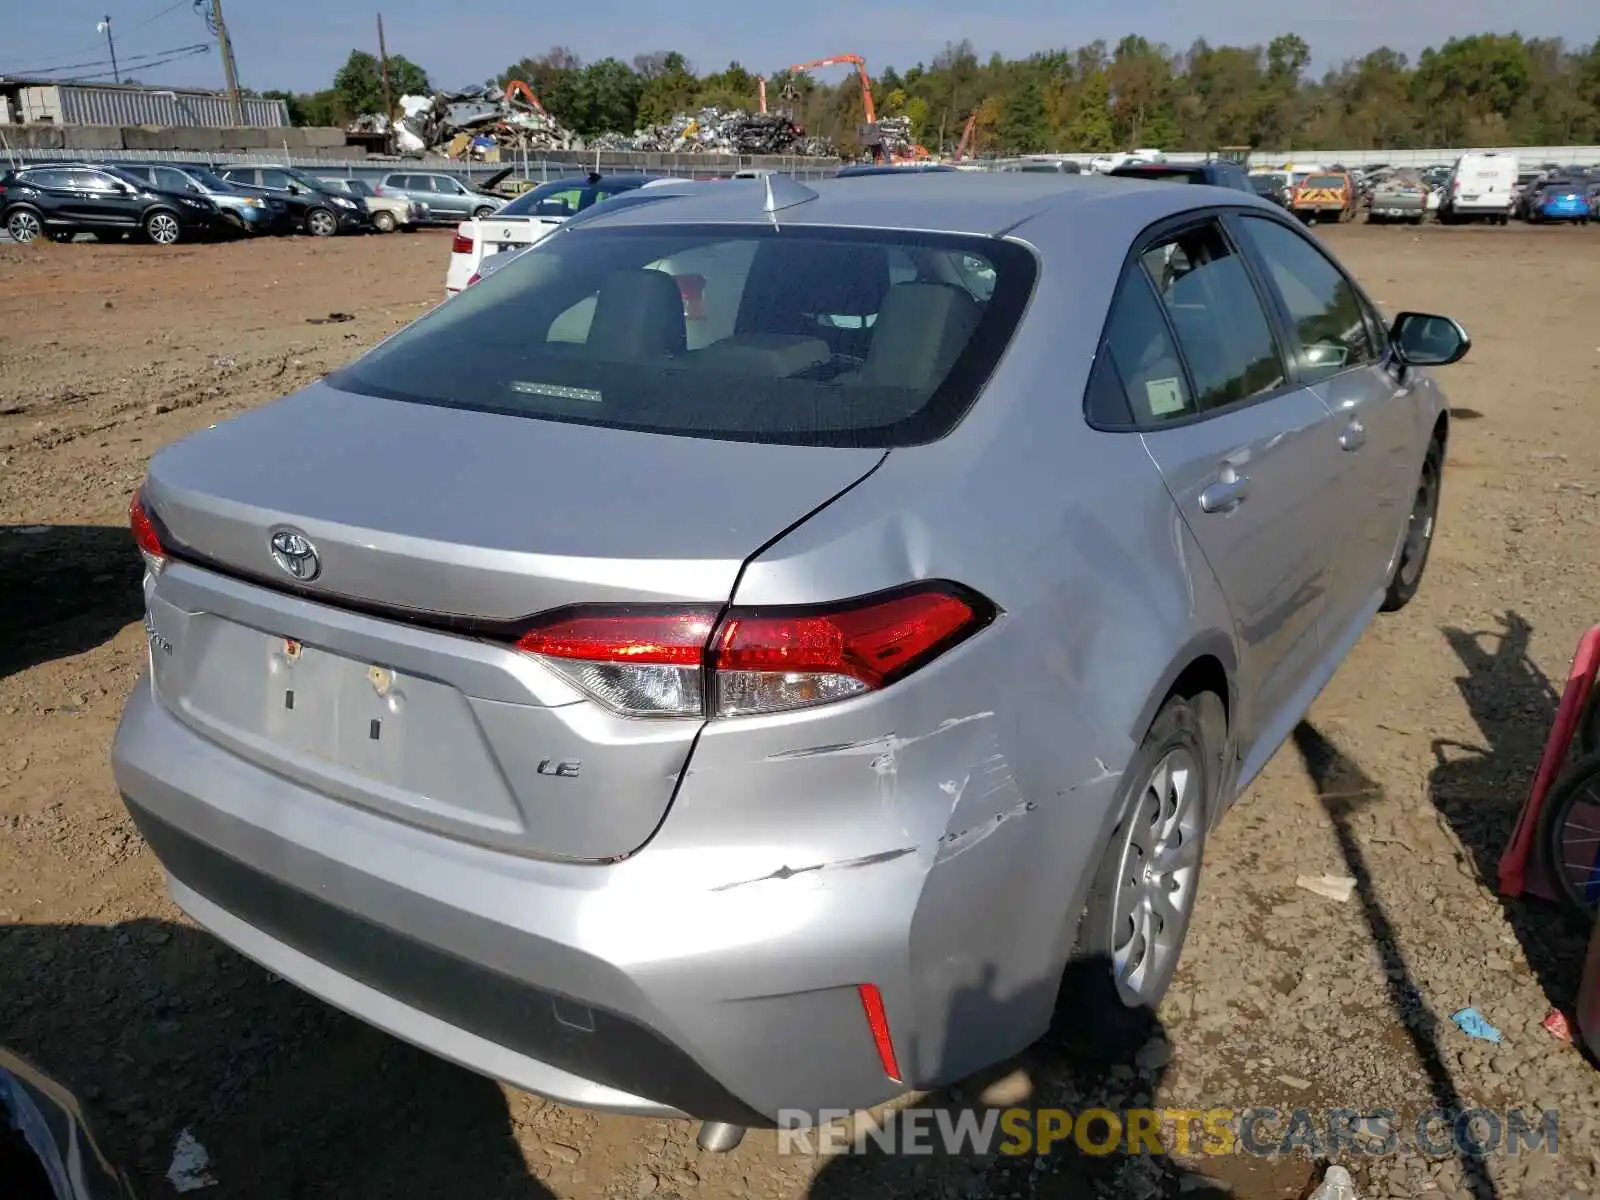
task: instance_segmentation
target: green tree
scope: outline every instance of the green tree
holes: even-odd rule
[[[628,65],[615,58],[606,58],[589,65],[578,76],[572,110],[562,115],[564,120],[577,132],[589,136],[608,131],[632,132],[637,126],[642,85],[640,79]]]
[[[352,50],[346,62],[335,75],[332,88],[341,111],[347,118],[366,113],[382,113],[384,109],[383,71],[377,57],[364,51]],[[403,95],[429,92],[429,82],[425,71],[400,55],[389,55],[388,70],[392,98],[396,101]]]
[[[679,113],[688,111],[694,108],[701,85],[685,57],[677,51],[664,51],[653,57],[652,70],[645,78],[638,104],[640,124],[648,125],[666,122]]]

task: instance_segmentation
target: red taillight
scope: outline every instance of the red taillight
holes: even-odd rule
[[[898,1082],[902,1081],[880,990],[876,985],[864,983],[857,986],[867,1022],[884,1072],[891,1080]]]
[[[474,272],[469,278],[464,286],[465,287],[469,287],[482,280],[482,276],[480,273]]]
[[[166,563],[166,553],[155,527],[143,506],[140,492],[136,491],[130,501],[129,514],[130,526],[135,542],[151,573],[159,573]]]
[[[458,230],[454,236],[451,249],[453,254],[472,254],[474,247],[474,238]]]
[[[516,644],[519,650],[538,655],[576,686],[616,711],[638,716],[690,716],[704,713],[704,652],[716,621],[717,609],[707,607],[665,613],[618,610],[593,610],[551,614],[553,619],[523,635]]]
[[[622,608],[560,611],[517,641],[518,649],[538,655],[576,686],[619,713],[640,716],[737,716],[805,708],[881,689],[922,666],[989,622],[993,610],[982,600],[950,585],[932,584],[821,608],[731,609],[718,624],[716,608],[695,607],[666,613]]]

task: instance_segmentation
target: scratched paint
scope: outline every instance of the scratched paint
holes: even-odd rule
[[[967,829],[943,835],[940,839],[935,859],[936,864],[947,862],[984,841],[1008,821],[1036,810],[1037,806],[1033,801],[1020,800],[1008,808],[996,814],[992,818]]]
[[[788,880],[797,876],[836,870],[852,870],[885,863],[915,853],[915,847],[905,847],[850,859],[814,864],[796,868],[785,865],[768,874],[752,879],[722,884],[712,888],[712,892],[721,892],[764,882]]]

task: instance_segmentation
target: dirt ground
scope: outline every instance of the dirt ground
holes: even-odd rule
[[[179,247],[0,245],[0,1042],[34,1059],[84,1096],[113,1154],[150,1197],[173,1194],[165,1176],[178,1132],[188,1128],[210,1153],[217,1197],[823,1197],[880,1194],[956,1197],[1235,1195],[1253,1200],[1304,1195],[1320,1146],[1286,1156],[993,1158],[778,1155],[774,1133],[752,1133],[732,1155],[698,1154],[689,1124],[595,1116],[517,1093],[426,1056],[308,998],[195,930],[172,904],[113,787],[106,756],[119,710],[144,663],[138,561],[126,531],[126,503],[154,447],[312,380],[425,310],[441,293],[447,237],[428,234]],[[1600,1073],[1538,1023],[1574,996],[1585,936],[1549,905],[1501,902],[1488,882],[1531,774],[1575,640],[1600,617],[1599,442],[1590,405],[1600,389],[1600,233],[1576,229],[1400,229],[1345,226],[1323,233],[1384,306],[1451,312],[1476,336],[1472,356],[1441,376],[1456,408],[1439,537],[1418,602],[1374,624],[1309,716],[1211,840],[1200,906],[1177,984],[1137,1061],[1113,1064],[1055,1047],[929,1103],[1135,1106],[1394,1110],[1403,1129],[1428,1109],[1559,1110],[1558,1154],[1405,1153],[1353,1159],[1362,1197],[1490,1198],[1600,1196]],[[1297,875],[1353,875],[1356,895],[1342,904],[1295,887]],[[1448,1018],[1470,1004],[1505,1034],[1500,1046],[1468,1039]]]

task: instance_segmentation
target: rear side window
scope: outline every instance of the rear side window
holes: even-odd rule
[[[1380,353],[1360,300],[1350,280],[1308,239],[1273,220],[1244,216],[1240,223],[1267,265],[1268,271],[1286,305],[1300,342],[1302,378],[1311,383],[1376,359]]]
[[[950,431],[976,399],[1020,321],[1037,272],[1032,254],[1021,246],[989,238],[803,227],[672,225],[590,229],[546,240],[329,379],[335,388],[390,398],[538,418],[694,436],[791,444],[888,447],[932,441]],[[473,346],[472,370],[461,370],[460,346]]]
[[[1108,322],[1105,347],[1119,376],[1136,424],[1148,426],[1193,415],[1196,411],[1184,370],[1159,302],[1142,270],[1126,271],[1116,292]]]
[[[1202,411],[1220,408],[1276,389],[1285,383],[1286,371],[1267,316],[1243,260],[1214,222],[1189,229],[1144,251],[1141,258],[1171,322],[1196,391],[1195,406]]]
[[[183,173],[171,168],[157,168],[153,170],[155,187],[171,192],[183,192],[191,190],[193,186],[188,178]]]

